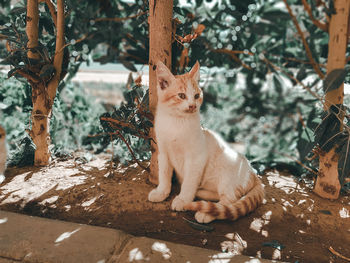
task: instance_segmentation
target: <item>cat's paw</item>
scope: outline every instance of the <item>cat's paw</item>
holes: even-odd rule
[[[156,188],[151,191],[150,191],[148,196],[148,200],[152,202],[160,202],[165,200],[168,196],[168,194],[164,192],[160,191]]]
[[[187,203],[178,196],[180,195],[176,196],[173,200],[171,205],[171,209],[177,211],[184,211],[184,207]]]
[[[215,217],[206,213],[200,212],[199,211],[195,213],[195,218],[198,223],[208,223],[216,219]]]

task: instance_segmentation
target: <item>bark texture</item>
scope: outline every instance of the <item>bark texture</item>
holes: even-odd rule
[[[171,56],[172,32],[173,0],[150,0],[149,5],[149,33],[150,44],[149,59],[149,106],[152,113],[155,117],[157,102],[157,88],[155,66],[158,60],[161,60],[169,68],[171,68]],[[158,184],[158,152],[156,144],[152,143],[151,146],[152,154],[149,180],[154,184]],[[154,131],[152,128],[151,133],[153,138],[155,138]]]
[[[346,62],[346,50],[348,38],[348,25],[350,5],[350,0],[334,0],[334,5],[336,13],[331,16],[329,31],[329,46],[327,68],[327,74],[336,69],[344,69]],[[321,153],[319,157],[319,171],[314,190],[314,192],[322,197],[330,199],[337,199],[341,188],[338,177],[338,156],[334,148],[328,152]],[[327,92],[325,98],[325,110],[328,110],[332,105],[343,104],[344,88],[343,83],[338,89]]]
[[[37,47],[38,45],[38,33],[39,17],[38,0],[28,0],[27,2],[27,6],[26,27],[26,32],[28,39],[27,48],[29,49],[28,54],[27,53],[29,59],[39,59],[40,57],[38,53],[32,51],[31,49]]]
[[[53,63],[55,70],[54,76],[47,82],[44,80],[39,78],[35,81],[32,79],[28,79],[32,87],[32,101],[33,105],[32,116],[32,128],[30,132],[30,135],[36,147],[34,161],[34,166],[43,166],[48,164],[50,159],[49,145],[50,145],[49,125],[53,102],[55,97],[61,74],[61,69],[63,57],[64,35],[64,0],[57,0],[57,18],[53,18],[56,23],[56,48]],[[29,48],[28,55],[28,59],[40,59],[39,54],[32,49],[38,46],[38,29],[39,11],[38,0],[27,0],[27,20],[26,31],[28,38],[28,42],[27,47]],[[30,69],[35,74],[39,74],[40,69],[34,62]]]

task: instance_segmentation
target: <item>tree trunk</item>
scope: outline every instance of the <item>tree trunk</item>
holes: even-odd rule
[[[40,58],[39,54],[30,50],[32,48],[34,48],[38,46],[38,35],[39,15],[38,0],[28,0],[27,3],[27,7],[26,28],[26,32],[28,39],[28,41],[27,46],[29,50],[27,54],[29,59],[40,59]]]
[[[47,83],[43,80],[35,82],[33,81],[29,81],[32,87],[32,101],[33,105],[32,116],[32,128],[30,132],[30,135],[36,147],[34,159],[34,166],[44,166],[48,164],[50,159],[49,144],[50,146],[49,124],[52,107],[60,79],[63,56],[64,38],[64,0],[57,0],[57,12],[56,45],[54,60],[55,73],[51,80]],[[28,38],[27,48],[34,48],[38,46],[38,27],[39,13],[38,0],[27,0],[27,20],[26,31]],[[28,54],[28,59],[40,59],[39,54],[29,49]],[[40,71],[35,63],[30,68],[32,72],[37,73]]]
[[[48,112],[45,106],[47,103],[47,94],[45,84],[42,82],[30,82],[32,89],[32,101],[33,105],[32,116],[32,130],[30,131],[30,135],[36,147],[34,160],[34,164],[37,166],[45,165],[48,163],[50,156],[48,149],[49,142],[50,140],[48,136]],[[29,59],[38,60],[40,59],[40,55],[32,49],[38,47],[38,37],[39,15],[39,11],[38,0],[28,0],[27,3],[26,33],[28,38],[27,46],[29,50],[27,54]],[[37,73],[38,69],[35,68],[35,63],[31,63],[33,64],[31,71]]]
[[[336,69],[344,69],[346,62],[346,51],[348,35],[348,22],[350,6],[350,0],[334,0],[334,5],[336,13],[331,16],[329,31],[329,46],[327,68],[327,74]],[[319,161],[319,171],[314,190],[314,192],[324,198],[335,199],[339,197],[340,188],[341,188],[338,177],[338,155],[333,148],[328,152],[320,154]],[[344,88],[343,83],[338,89],[327,92],[325,98],[325,110],[329,109],[331,105],[343,104]]]
[[[48,164],[50,158],[50,154],[48,146],[50,145],[49,124],[49,116],[51,112],[51,109],[47,92],[47,88],[44,83],[40,82],[41,83],[32,83],[32,101],[33,105],[32,116],[32,128],[30,132],[30,135],[36,147],[34,159],[34,166],[44,166]]]
[[[172,32],[173,0],[150,0],[149,5],[150,14],[149,17],[149,37],[150,41],[149,48],[150,46],[149,55],[149,104],[150,110],[155,117],[157,102],[157,90],[155,66],[158,60],[162,61],[167,66],[171,69],[171,56]],[[158,152],[156,144],[152,143],[151,146],[152,155],[150,168],[151,172],[149,178],[152,183],[158,184]],[[151,131],[152,138],[156,139],[153,128]]]

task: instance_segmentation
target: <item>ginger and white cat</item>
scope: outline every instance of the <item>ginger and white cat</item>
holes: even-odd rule
[[[6,134],[4,129],[0,126],[0,184],[3,179],[3,175],[6,168],[7,151],[6,148]]]
[[[171,208],[177,211],[188,210],[197,211],[194,216],[199,223],[207,223],[217,219],[229,219],[234,220],[252,211],[262,203],[264,196],[263,186],[251,167],[246,158],[233,150],[214,132],[201,127],[199,109],[203,101],[203,93],[198,84],[200,74],[198,61],[190,72],[183,75],[174,76],[162,62],[158,62],[156,66],[158,102],[155,118],[155,132],[159,153],[158,157],[159,179],[159,185],[149,193],[148,198],[150,202],[161,202],[170,195],[173,170],[175,170],[177,178],[181,185],[181,192],[172,200]],[[208,201],[194,201],[195,197]]]

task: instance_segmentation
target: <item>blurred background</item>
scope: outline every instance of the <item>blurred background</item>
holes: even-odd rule
[[[181,74],[189,70],[198,59],[201,66],[200,85],[204,92],[205,99],[201,109],[203,126],[218,131],[228,142],[239,144],[256,169],[261,172],[268,168],[286,169],[297,176],[315,173],[317,165],[309,157],[315,145],[315,130],[322,120],[324,89],[322,78],[327,72],[328,40],[327,24],[333,11],[333,1],[323,0],[309,1],[287,0],[211,0],[174,0],[173,15],[172,68],[173,74]],[[135,108],[135,96],[142,102],[148,103],[148,52],[149,48],[148,29],[148,0],[66,0],[65,5],[65,47],[62,71],[63,77],[58,88],[50,120],[51,152],[54,157],[68,158],[78,151],[83,151],[86,162],[92,159],[94,154],[113,151],[117,161],[126,162],[132,159],[123,140],[109,135],[108,127],[100,121],[100,115],[127,120]],[[26,79],[12,69],[23,69],[26,65],[26,44],[28,40],[25,33],[26,1],[2,1],[0,3],[0,70],[0,124],[6,129],[9,154],[8,165],[27,165],[33,163],[34,146],[28,133],[31,126],[32,90]],[[39,32],[40,53],[42,65],[50,65],[55,51],[55,26],[52,20],[48,4],[40,3]],[[148,141],[135,136],[135,131],[126,130],[121,131],[139,160],[148,160],[150,156]],[[39,74],[49,77],[53,70],[48,66]],[[349,104],[349,89],[345,87],[345,105]],[[349,77],[346,71],[341,78],[348,83]],[[133,125],[145,125],[139,120],[135,120]],[[48,1],[55,5],[56,1]]]

